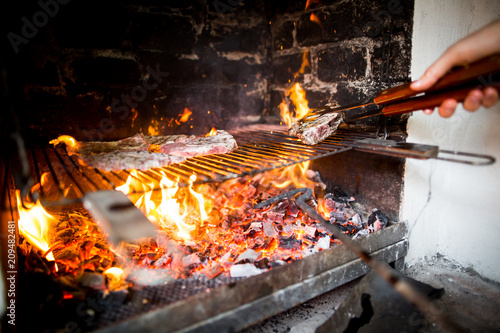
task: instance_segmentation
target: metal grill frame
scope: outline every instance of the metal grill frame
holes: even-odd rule
[[[30,149],[29,154],[29,162],[35,184],[42,184],[42,174],[48,174],[51,180],[32,193],[32,201],[39,200],[46,207],[65,205],[80,202],[85,193],[92,191],[116,189],[117,186],[124,184],[130,176],[145,185],[145,191],[160,190],[160,181],[164,175],[177,182],[177,186],[187,186],[192,183],[197,184],[222,182],[229,179],[252,175],[344,152],[353,149],[357,141],[368,138],[375,138],[373,133],[360,133],[341,131],[315,146],[306,145],[297,138],[288,135],[283,127],[270,127],[276,130],[269,131],[261,130],[249,130],[235,131],[231,133],[240,145],[236,150],[228,154],[219,154],[203,156],[188,159],[182,163],[160,168],[155,168],[144,171],[137,170],[137,177],[130,170],[114,171],[105,171],[81,165],[76,156],[69,156],[65,148],[58,148],[47,147],[39,149]],[[192,174],[197,176],[196,182],[189,181]]]

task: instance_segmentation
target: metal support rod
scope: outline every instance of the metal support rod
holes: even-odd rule
[[[438,308],[424,295],[417,290],[410,284],[401,278],[401,274],[396,271],[387,264],[371,256],[355,242],[334,225],[325,220],[320,214],[307,203],[312,197],[313,193],[310,188],[300,188],[282,194],[262,202],[255,206],[254,209],[259,209],[287,198],[291,198],[300,192],[302,195],[296,199],[296,205],[305,212],[308,216],[317,221],[343,243],[347,248],[353,252],[372,269],[385,280],[408,301],[416,306],[426,317],[430,322],[434,321],[444,330],[448,332],[465,332],[465,330],[444,316]]]

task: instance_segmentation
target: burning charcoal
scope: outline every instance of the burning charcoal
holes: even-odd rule
[[[345,233],[352,235],[356,233],[361,229],[356,226],[356,225],[348,223],[343,224],[343,226],[346,230]]]
[[[220,262],[224,264],[229,261],[230,258],[231,260],[231,252],[227,252],[227,253],[223,255],[220,259]]]
[[[290,216],[295,218],[298,217],[298,216],[300,212],[300,208],[297,207],[295,203],[296,202],[291,202],[289,206],[288,205],[287,214]]]
[[[360,216],[358,215],[360,214],[355,214],[352,218],[352,222],[356,224],[357,226],[361,227],[362,225],[362,221]]]
[[[231,266],[230,271],[231,278],[232,277],[245,277],[257,275],[261,274],[264,271],[254,266],[256,265],[248,263],[246,264],[240,264]]]
[[[333,219],[333,222],[338,222],[342,223],[346,221],[346,220],[345,216],[343,212],[332,211],[331,213],[330,211],[330,220],[331,224]]]
[[[271,238],[271,239],[267,245],[265,250],[272,251],[278,246],[278,242],[277,242],[276,238]]]
[[[298,250],[302,247],[302,241],[298,239],[296,239],[293,235],[292,237],[286,238],[281,238],[279,242],[279,247],[283,249]]]
[[[73,248],[64,248],[59,251],[55,252],[54,253],[54,257],[59,260],[73,260],[79,257],[79,254],[77,250]]]
[[[316,228],[311,226],[307,226],[306,225],[305,230],[306,235],[311,236],[309,237],[314,237],[316,232]]]
[[[262,223],[264,234],[269,237],[275,237],[279,234],[278,233],[273,223],[268,222],[264,222]]]
[[[268,258],[264,258],[257,261],[256,260],[254,264],[257,268],[262,269],[267,269],[271,268]]]
[[[253,230],[254,233],[260,232],[262,229],[262,223],[260,222],[252,222],[250,226],[243,234],[246,235],[250,234]]]
[[[239,193],[243,198],[247,200],[253,197],[257,191],[257,190],[253,185],[249,184],[250,185],[245,186]]]
[[[283,227],[282,235],[285,237],[288,237],[295,233],[295,229],[293,225],[288,224]]]
[[[344,204],[355,200],[352,196],[348,196],[345,192],[340,189],[341,188],[336,187],[333,191],[333,193],[331,194],[334,200],[338,202],[344,203]]]
[[[363,229],[359,231],[353,236],[352,240],[353,239],[354,239],[368,235],[371,232],[367,229]]]
[[[326,236],[322,237],[318,240],[317,245],[318,248],[324,250],[329,248],[330,246],[330,238],[329,236]]]
[[[317,241],[316,237],[314,236],[305,235],[303,238],[304,243],[309,244],[315,244]]]
[[[267,212],[268,223],[269,222],[273,222],[282,223],[283,221],[283,219],[286,213],[285,211],[280,211],[276,212]]]
[[[154,262],[154,266],[159,267],[161,267],[168,264],[172,261],[172,258],[167,254],[162,255],[159,259]]]
[[[259,249],[265,246],[266,245],[266,241],[264,237],[260,236],[254,238],[255,244],[253,245],[253,249]]]
[[[255,250],[251,249],[247,249],[247,250],[240,254],[236,260],[236,262],[242,261],[243,260],[247,260],[247,259],[252,262],[258,259],[262,256],[262,252],[256,252]]]
[[[333,224],[341,230],[339,231],[342,231],[344,233],[348,232],[349,230],[345,225],[337,222],[333,223]]]
[[[212,279],[216,277],[221,274],[224,270],[223,266],[222,266],[218,263],[217,263],[213,265],[213,266],[206,270],[204,272],[208,279]]]
[[[353,211],[355,210],[349,207],[348,207],[344,210],[344,214],[347,220],[351,220],[355,215],[357,215],[356,211]]]
[[[312,245],[303,250],[302,253],[303,257],[305,257],[313,254],[318,252],[319,250],[317,245]]]
[[[370,229],[374,230],[372,231],[377,231],[387,226],[387,225],[389,221],[387,215],[377,209],[373,209],[369,217],[368,216],[368,221],[367,223]]]
[[[167,242],[171,239],[168,236],[164,235],[158,235],[156,239],[156,244],[158,248],[165,248],[167,244]]]
[[[337,209],[337,203],[330,197],[325,197],[324,204],[328,211],[330,212]]]
[[[182,258],[182,262],[184,266],[184,267],[188,267],[194,264],[198,264],[202,262],[201,261],[197,254],[190,254],[192,255],[185,256]]]
[[[104,290],[105,288],[105,277],[101,274],[87,272],[83,272],[80,277],[77,278],[79,285],[90,288],[98,290]]]

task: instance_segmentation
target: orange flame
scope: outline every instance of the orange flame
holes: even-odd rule
[[[295,83],[292,88],[286,91],[286,96],[289,96],[293,103],[295,107],[295,114],[289,110],[288,104],[284,100],[279,106],[280,110],[280,114],[283,120],[287,126],[291,126],[296,120],[301,118],[305,116],[309,111],[308,102],[305,96],[305,91],[301,87],[299,83]]]
[[[76,146],[77,146],[78,142],[76,139],[68,135],[62,135],[57,138],[53,140],[49,141],[49,144],[56,145],[60,143],[65,143],[66,145],[67,146],[73,148]]]
[[[310,17],[310,21],[311,21],[317,24],[321,27],[323,33],[324,31],[324,29],[321,21],[317,15],[313,13],[311,13]]]
[[[152,191],[154,184],[147,186],[140,181],[140,175],[136,170],[132,170],[125,184],[116,188],[129,196],[134,192],[145,192],[134,203],[138,208],[142,210],[151,221],[164,229],[171,230],[175,226],[177,237],[183,240],[191,240],[191,233],[197,229],[196,219],[191,218],[189,224],[188,218],[196,209],[199,213],[199,221],[201,225],[208,217],[206,206],[206,201],[203,196],[193,189],[193,183],[196,179],[195,175],[190,176],[190,185],[186,188],[179,187],[177,182],[173,181],[161,170],[162,177],[159,184],[161,191],[160,193]],[[183,198],[182,202],[178,202],[178,198]]]
[[[20,191],[17,189],[16,194],[19,216],[19,231],[30,243],[45,253],[50,250],[50,243],[49,232],[53,226],[57,223],[57,219],[45,211],[45,210],[39,201],[34,204],[30,204],[29,208],[23,208],[20,196]],[[51,251],[45,256],[48,261],[55,261]]]
[[[307,178],[306,173],[309,169],[310,163],[311,161],[304,162],[292,165],[280,170],[277,170],[274,176],[274,187],[280,188],[284,188],[292,185],[296,188],[313,187],[317,184]]]
[[[213,136],[217,134],[217,129],[216,131],[215,127],[212,127],[211,131],[208,133],[207,133],[206,137]]]
[[[310,21],[311,21],[317,24],[321,27],[322,32],[324,35],[324,29],[321,21],[317,15],[313,13],[311,13],[310,17]],[[321,6],[322,4],[323,3],[319,0],[307,0],[306,4],[305,9],[306,10],[314,4]]]
[[[303,52],[302,59],[302,63],[300,68],[294,75],[294,77],[298,76],[300,74],[304,74],[306,68],[309,67],[310,67],[310,63],[308,59],[309,53],[309,51],[307,50]]]

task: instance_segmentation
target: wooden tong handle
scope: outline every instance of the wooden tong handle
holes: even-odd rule
[[[447,99],[454,99],[459,102],[463,102],[470,91],[473,87],[466,87],[458,89],[444,92],[430,93],[424,96],[411,98],[405,101],[388,105],[382,109],[382,113],[386,116],[392,116],[425,109],[433,109],[441,105],[442,102]],[[496,83],[492,83],[491,86],[500,87],[500,84]]]
[[[452,71],[448,74],[444,76],[439,80],[429,89],[425,91],[415,91],[410,88],[410,83],[405,84],[382,91],[374,98],[374,102],[378,105],[399,101],[419,94],[423,92],[433,92],[453,87],[457,87],[477,80],[477,86],[486,84],[486,78],[481,79],[481,77],[491,74],[500,73],[500,54],[495,54],[472,63]]]

